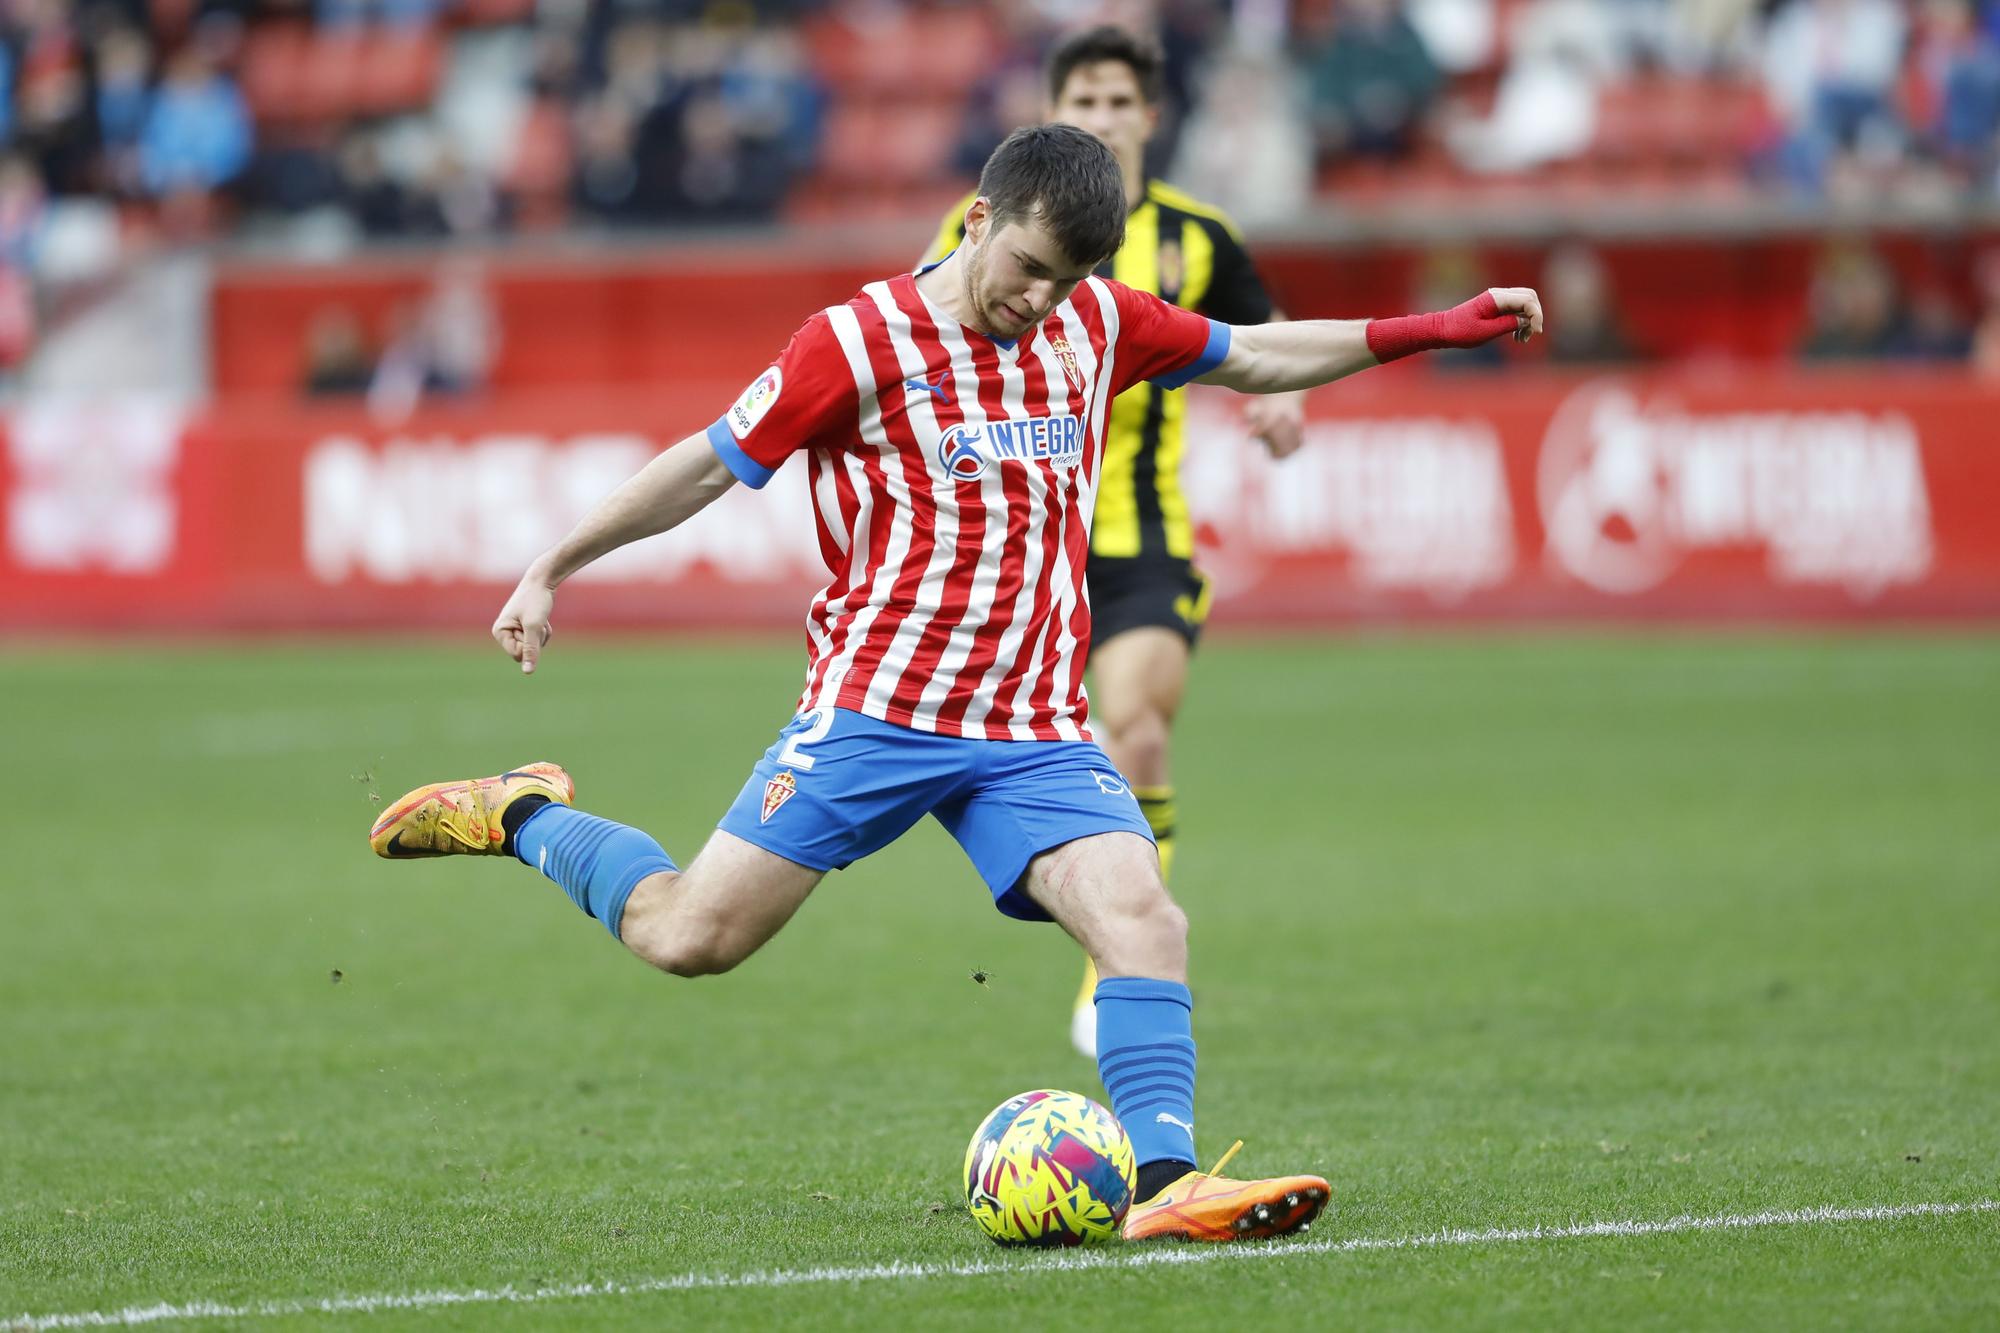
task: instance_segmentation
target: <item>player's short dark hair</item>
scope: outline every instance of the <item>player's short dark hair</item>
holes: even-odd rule
[[[1113,256],[1122,244],[1128,210],[1122,169],[1110,148],[1088,132],[1069,125],[1049,124],[1017,129],[988,157],[977,190],[988,202],[992,227],[996,230],[1009,223],[1039,221],[1072,261],[1094,264]]]
[[[1050,54],[1047,64],[1048,95],[1052,102],[1060,98],[1071,75],[1078,67],[1112,61],[1123,63],[1133,72],[1143,99],[1149,105],[1157,105],[1161,98],[1163,77],[1163,56],[1159,47],[1148,39],[1115,25],[1102,25],[1075,33],[1058,44]]]

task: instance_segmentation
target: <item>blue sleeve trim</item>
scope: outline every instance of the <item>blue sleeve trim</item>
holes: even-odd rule
[[[1214,369],[1224,360],[1231,346],[1231,325],[1211,319],[1209,323],[1209,336],[1203,351],[1193,360],[1179,369],[1151,377],[1151,382],[1164,389],[1178,389]]]
[[[776,469],[765,467],[749,456],[738,444],[728,426],[725,417],[713,423],[707,430],[706,435],[714,450],[734,475],[741,481],[752,488],[761,489],[775,474]]]

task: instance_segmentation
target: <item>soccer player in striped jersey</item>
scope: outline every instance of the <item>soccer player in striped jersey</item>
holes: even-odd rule
[[[1170,734],[1187,682],[1190,656],[1210,606],[1209,582],[1194,564],[1194,532],[1179,474],[1185,446],[1186,392],[1142,381],[1120,396],[1111,408],[1093,523],[1088,585],[1094,633],[1088,650],[1094,728],[1109,757],[1130,783],[1156,839],[1163,875],[1171,877],[1176,840],[1177,802],[1170,762]],[[1121,166],[1129,212],[1124,243],[1096,272],[1177,306],[1233,325],[1263,324],[1277,313],[1239,234],[1223,213],[1145,174],[1144,155],[1158,124],[1163,60],[1156,47],[1120,27],[1105,25],[1077,33],[1055,47],[1047,66],[1048,120],[1084,128],[1111,147]],[[1287,456],[1303,441],[1302,394],[1253,397],[1245,409],[1248,427],[1277,458]],[[1085,1057],[1095,1057],[1095,971],[1089,961],[1071,1014],[1071,1041]],[[960,244],[974,192],[948,214],[926,259],[936,263]]]
[[[1197,1169],[1186,919],[1167,894],[1148,824],[1127,785],[1091,737],[1079,660],[1092,628],[1082,586],[1110,403],[1133,383],[1207,381],[1258,394],[1301,390],[1419,350],[1541,331],[1539,303],[1526,289],[1488,292],[1446,313],[1393,319],[1228,326],[1092,274],[1123,238],[1126,209],[1116,157],[1088,132],[1057,124],[1017,131],[988,160],[963,245],[941,264],[870,285],[850,301],[815,314],[714,425],[659,454],[529,567],[492,628],[503,650],[531,673],[546,649],[558,585],[607,552],[682,523],[737,482],[760,487],[795,453],[803,455],[829,581],[808,610],[808,667],[797,713],[761,759],[709,842],[684,870],[645,832],[574,809],[575,783],[554,763],[417,788],[390,805],[369,831],[372,850],[391,859],[474,853],[515,858],[541,871],[644,962],[679,976],[725,972],[751,955],[786,923],[825,874],[884,847],[929,813],[959,840],[1004,915],[1061,924],[1097,966],[1099,1072],[1140,1165],[1124,1235],[1229,1241],[1280,1235],[1305,1227],[1331,1196],[1316,1174],[1239,1181]]]

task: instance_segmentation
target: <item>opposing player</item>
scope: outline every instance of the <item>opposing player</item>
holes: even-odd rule
[[[1210,586],[1194,563],[1193,527],[1179,476],[1186,436],[1186,392],[1141,381],[1117,398],[1110,411],[1097,494],[1087,583],[1093,628],[1089,657],[1093,730],[1119,772],[1129,780],[1157,843],[1163,876],[1171,880],[1178,817],[1170,753],[1171,730],[1186,686],[1190,657],[1209,608]],[[1056,46],[1047,64],[1048,120],[1088,130],[1113,150],[1121,169],[1128,212],[1124,243],[1096,273],[1219,321],[1239,325],[1269,322],[1275,309],[1237,231],[1221,212],[1145,174],[1144,159],[1161,117],[1162,56],[1154,46],[1120,27],[1105,25],[1077,33]],[[1250,430],[1278,458],[1295,451],[1303,438],[1302,394],[1254,397],[1245,411]],[[1084,1056],[1095,1056],[1095,970],[1087,961],[1071,1019],[1071,1041]],[[936,262],[959,246],[973,195],[948,214],[926,260]]]
[[[537,868],[648,964],[684,977],[728,971],[783,927],[825,873],[878,850],[930,813],[961,843],[1005,915],[1060,923],[1098,966],[1099,1071],[1141,1166],[1125,1236],[1225,1240],[1281,1235],[1309,1224],[1331,1193],[1318,1175],[1242,1181],[1196,1170],[1186,920],[1165,890],[1145,816],[1089,733],[1079,658],[1091,631],[1082,585],[1107,412],[1117,393],[1145,378],[1172,386],[1199,377],[1248,392],[1281,392],[1323,383],[1412,351],[1540,331],[1540,311],[1532,291],[1490,292],[1448,313],[1370,322],[1312,322],[1231,328],[1090,274],[1121,242],[1126,210],[1116,160],[1096,138],[1069,126],[1017,131],[989,159],[962,246],[944,263],[879,283],[812,317],[718,422],[653,459],[529,568],[492,627],[503,649],[532,673],[547,643],[557,586],[597,557],[686,520],[738,481],[761,487],[792,453],[804,453],[829,580],[808,611],[809,667],[797,714],[765,754],[705,847],[683,871],[648,834],[574,809],[571,778],[553,763],[417,789],[392,804],[370,830],[371,847],[391,859],[473,852],[511,856]]]

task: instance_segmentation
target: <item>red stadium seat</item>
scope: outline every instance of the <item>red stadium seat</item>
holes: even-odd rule
[[[435,31],[419,29],[391,29],[377,32],[369,36],[348,111],[364,115],[381,115],[425,107],[433,100],[442,72],[444,57],[443,42]]]
[[[255,28],[245,43],[242,64],[243,89],[254,115],[261,124],[289,129],[310,128],[362,116],[378,116],[425,107],[433,100],[444,69],[444,43],[436,31],[403,29],[376,30],[356,29],[319,33],[286,23]]]
[[[959,111],[954,104],[921,104],[891,105],[847,102],[836,106],[828,119],[822,147],[820,176],[828,182],[882,188],[935,181],[943,171],[955,136]]]
[[[560,225],[567,216],[572,157],[567,108],[555,99],[543,98],[533,103],[516,137],[513,156],[504,169],[503,188],[514,198],[518,224],[526,229],[545,229]]]
[[[968,7],[930,11],[919,16],[914,26],[912,50],[920,56],[906,72],[908,89],[962,100],[987,72],[999,47],[999,36],[985,7]]]
[[[262,123],[286,123],[298,120],[298,103],[311,36],[309,29],[287,23],[254,27],[244,44],[240,66],[243,92],[255,118]]]
[[[836,93],[886,100],[944,94],[960,100],[991,66],[999,39],[991,16],[983,6],[929,10],[834,9],[805,26],[807,45],[815,69]]]
[[[537,0],[458,0],[451,10],[456,21],[468,26],[494,26],[529,22],[533,17]]]
[[[359,31],[345,31],[329,34],[315,34],[306,48],[290,102],[291,117],[296,121],[319,123],[343,118],[352,111],[365,56],[365,42]]]
[[[879,152],[880,112],[872,106],[849,102],[836,104],[827,117],[820,153],[820,175],[829,182],[866,181],[873,172]]]

